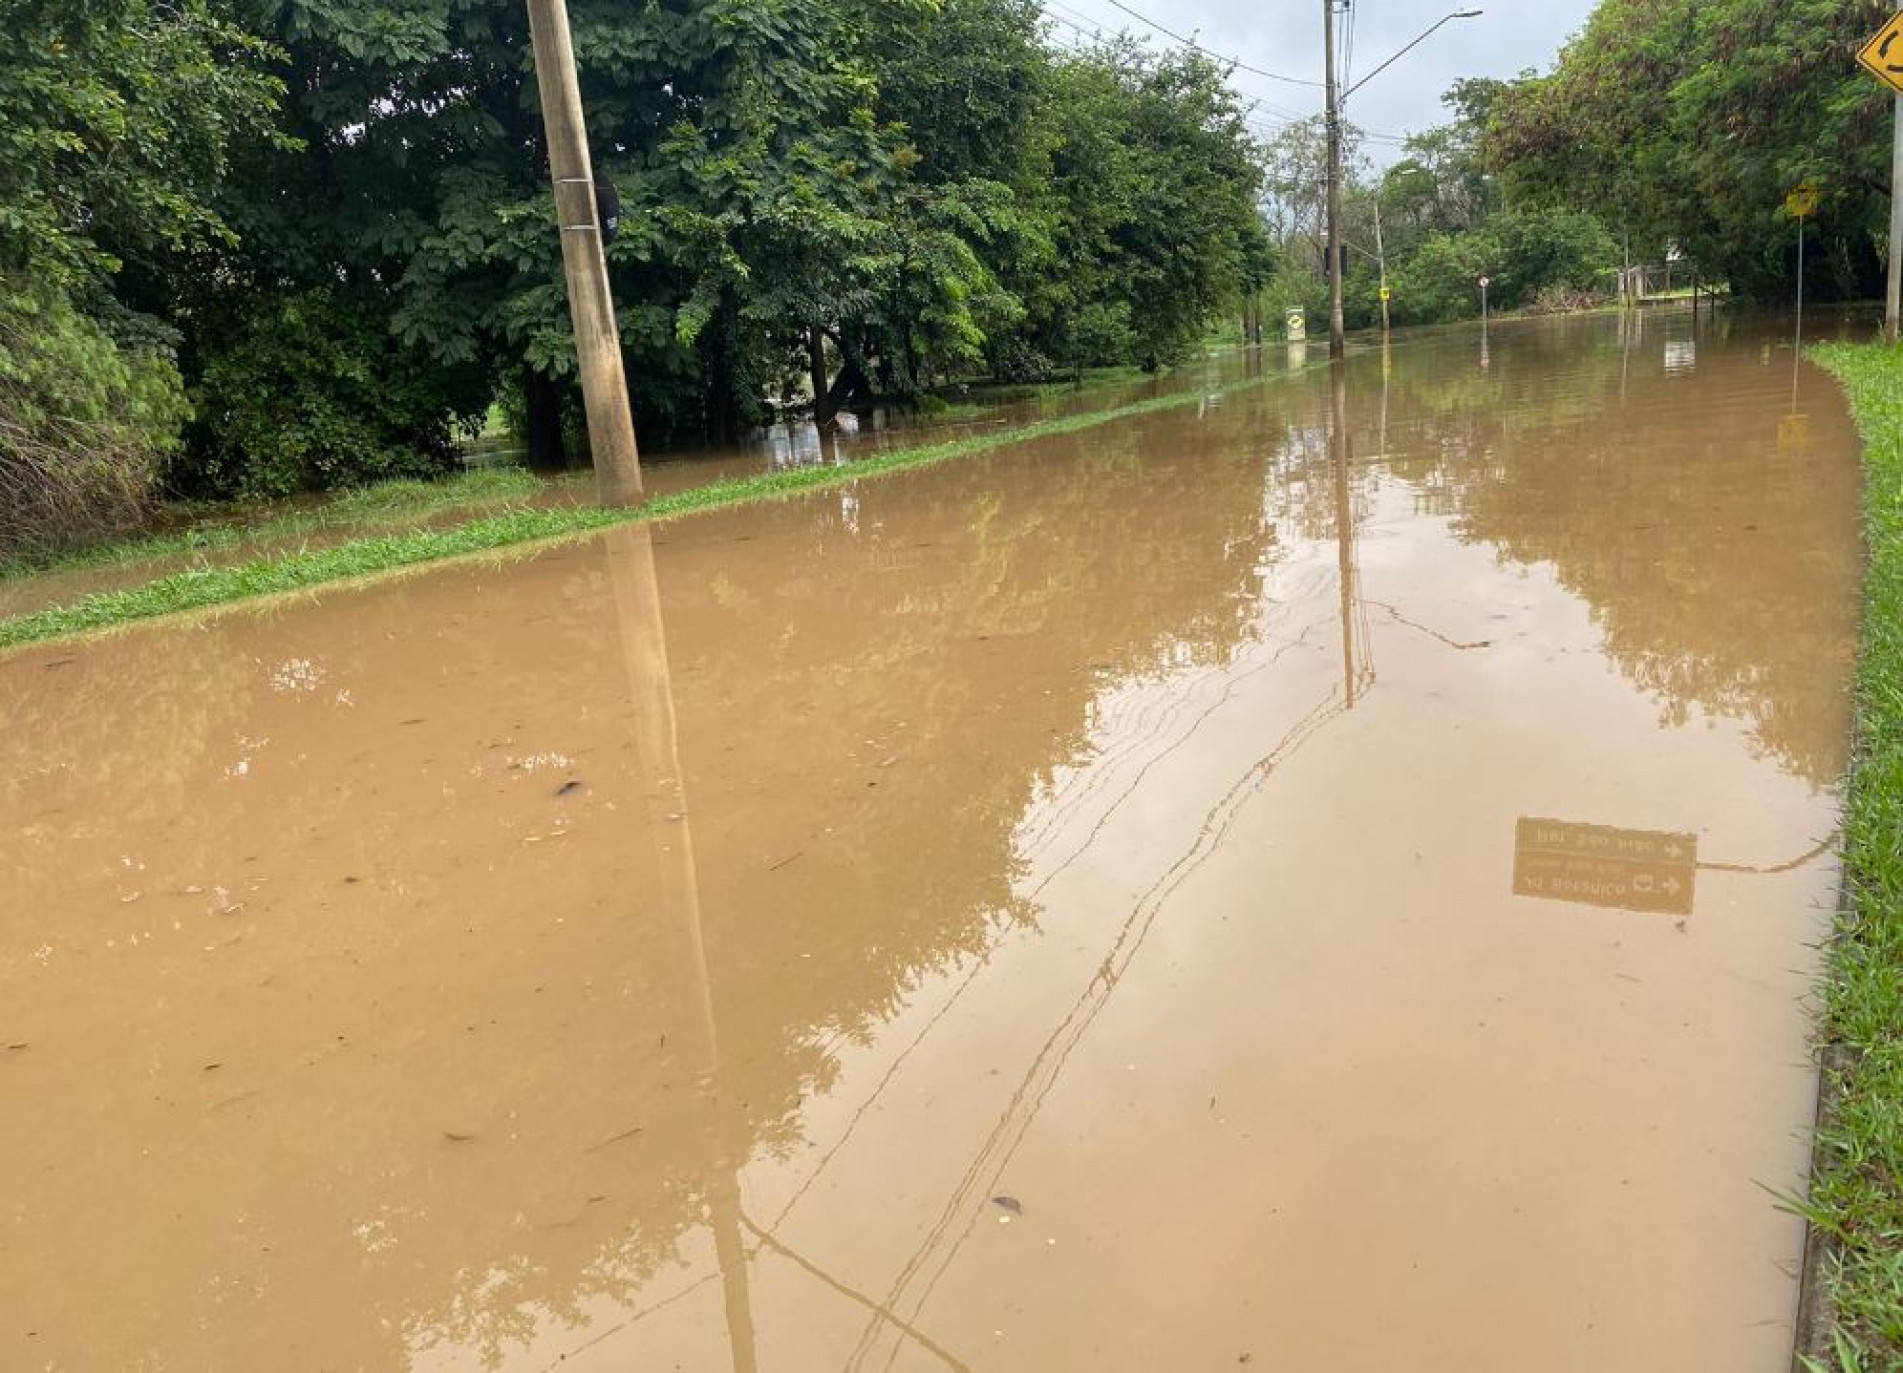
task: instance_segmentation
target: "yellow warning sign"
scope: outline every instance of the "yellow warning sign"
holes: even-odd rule
[[[1857,56],[1860,63],[1899,94],[1903,96],[1903,11],[1898,11]]]
[[[1788,193],[1785,204],[1787,212],[1796,218],[1803,219],[1813,216],[1821,205],[1822,191],[1813,181],[1807,180]]]
[[[1392,300],[1392,289],[1384,286],[1380,290],[1380,298],[1384,303]]]

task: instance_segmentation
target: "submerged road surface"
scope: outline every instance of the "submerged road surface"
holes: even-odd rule
[[[1626,332],[1608,319],[1423,336],[1353,358],[1339,399],[1324,371],[1274,377],[1202,404],[829,492],[598,540],[0,658],[0,1368],[30,1370],[1063,1370],[1324,1369],[1334,1373],[1783,1373],[1803,1234],[1772,1195],[1801,1187],[1814,1094],[1805,1003],[1828,922],[1860,561],[1856,440],[1830,381],[1744,322],[1652,318]]]

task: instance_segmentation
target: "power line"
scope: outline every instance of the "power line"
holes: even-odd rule
[[[1253,66],[1232,55],[1213,50],[1161,24],[1119,0],[1104,0],[1111,6],[1150,28],[1195,51],[1242,71],[1287,84],[1318,89],[1326,83],[1296,78]]]

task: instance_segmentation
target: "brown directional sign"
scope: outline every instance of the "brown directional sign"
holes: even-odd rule
[[[1858,56],[1859,62],[1898,93],[1903,95],[1903,11],[1899,11],[1871,40]]]
[[[1694,908],[1697,865],[1696,835],[1639,831],[1545,819],[1522,818],[1517,824],[1514,879],[1516,895],[1647,913],[1690,915]]]

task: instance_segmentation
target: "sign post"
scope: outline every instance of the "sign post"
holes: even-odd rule
[[[1893,344],[1898,341],[1900,316],[1903,312],[1903,11],[1899,11],[1870,41],[1858,55],[1859,62],[1892,90],[1895,96],[1892,203],[1886,308],[1886,340]]]

